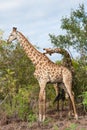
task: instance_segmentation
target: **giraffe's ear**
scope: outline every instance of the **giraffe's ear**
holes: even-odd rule
[[[15,27],[13,27],[13,31],[17,31],[17,28]]]

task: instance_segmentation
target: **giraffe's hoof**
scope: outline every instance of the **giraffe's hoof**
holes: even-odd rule
[[[38,120],[38,126],[41,127],[42,126],[42,122]]]

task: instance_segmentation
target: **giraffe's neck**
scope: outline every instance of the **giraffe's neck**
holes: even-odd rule
[[[33,63],[35,65],[37,65],[39,61],[39,59],[40,61],[43,54],[39,52],[39,51],[35,49],[33,45],[26,39],[24,35],[19,32],[17,32],[17,39],[19,43],[23,46],[25,52],[30,59]]]

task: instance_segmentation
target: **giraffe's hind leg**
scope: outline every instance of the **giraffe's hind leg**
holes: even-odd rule
[[[72,88],[72,84],[70,80],[65,80],[63,81],[65,85],[65,87],[66,89],[71,101],[73,108],[74,113],[76,120],[78,120],[78,116],[76,110],[75,102],[74,99],[74,95],[71,88]]]

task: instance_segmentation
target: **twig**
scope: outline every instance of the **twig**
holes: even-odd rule
[[[7,99],[8,95],[7,95],[1,103],[0,101],[0,105],[2,105],[5,101]]]

